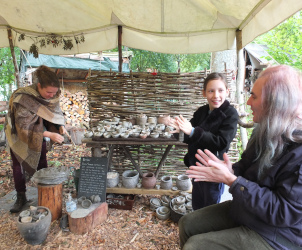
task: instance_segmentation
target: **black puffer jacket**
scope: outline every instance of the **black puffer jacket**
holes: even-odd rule
[[[192,125],[195,129],[192,138],[185,134],[184,138],[184,142],[188,144],[188,153],[185,155],[184,162],[186,166],[196,165],[196,161],[195,155],[198,149],[202,150],[207,149],[209,150],[219,158],[223,160],[223,153],[227,152],[229,148],[231,142],[236,134],[238,119],[238,114],[235,108],[226,100],[219,108],[215,109],[209,114],[209,105],[205,105],[200,107],[193,115],[193,117],[190,121]]]

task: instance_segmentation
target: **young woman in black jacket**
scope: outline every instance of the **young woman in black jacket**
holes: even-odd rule
[[[208,104],[202,106],[194,113],[193,118],[189,121],[182,116],[181,115],[172,120],[171,125],[176,129],[174,133],[184,132],[184,142],[188,144],[188,152],[185,156],[184,161],[185,165],[189,167],[196,164],[196,160],[195,155],[198,149],[208,149],[220,159],[223,159],[223,154],[228,151],[230,144],[235,136],[236,134],[238,118],[238,114],[236,110],[226,99],[229,93],[229,91],[226,78],[224,74],[213,72],[205,80],[204,85],[203,96],[207,98]],[[210,205],[219,203],[222,194],[224,190],[224,183],[200,182],[194,182],[193,179],[192,200],[192,205],[194,210],[196,210]]]

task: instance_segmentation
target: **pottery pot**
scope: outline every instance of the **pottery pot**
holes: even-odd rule
[[[107,188],[112,188],[117,186],[119,182],[119,174],[116,172],[108,172],[107,175]]]
[[[146,189],[151,189],[155,187],[156,183],[156,178],[154,174],[155,173],[147,172],[149,173],[144,173],[142,177],[142,187]]]
[[[135,188],[138,183],[139,179],[139,173],[137,171],[131,170],[127,170],[123,172],[122,177],[122,183],[125,188]]]
[[[156,210],[156,214],[157,218],[161,220],[165,220],[169,218],[170,216],[170,210],[169,208],[165,206],[160,206],[162,207],[158,207]]]
[[[191,189],[192,187],[192,183],[190,179],[187,175],[180,175],[177,177],[176,184],[176,185],[179,190],[186,191]]]
[[[148,123],[152,124],[156,124],[157,122],[157,118],[155,117],[148,117],[148,121],[147,119]]]
[[[171,189],[173,184],[172,182],[172,178],[169,176],[162,176],[161,179],[160,185],[161,189],[167,190]]]
[[[140,126],[145,126],[145,125],[147,122],[147,116],[138,116],[136,119],[136,124]]]
[[[19,215],[17,222],[17,227],[21,235],[28,244],[34,245],[38,245],[43,243],[47,237],[48,232],[51,224],[51,214],[50,210],[46,207],[40,206],[39,205],[37,209],[42,209],[46,211],[47,211],[47,215],[41,219],[35,222],[26,223],[22,223],[20,219],[22,218]]]

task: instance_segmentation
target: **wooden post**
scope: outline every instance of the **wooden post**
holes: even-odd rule
[[[119,60],[119,72],[122,72],[122,66],[123,62],[122,53],[122,26],[118,26],[118,44]]]
[[[51,211],[52,217],[52,221],[56,220],[62,216],[62,196],[63,196],[62,192],[63,188],[62,184],[52,185],[48,185],[38,184],[38,206],[42,206],[47,207]]]
[[[11,52],[12,57],[15,71],[15,75],[17,83],[17,87],[19,88],[22,87],[21,84],[19,73],[19,69],[18,69],[16,57],[15,55],[13,42],[12,37],[12,33],[10,28],[7,29],[8,34],[8,38]]]
[[[239,105],[239,110],[241,113],[245,113],[244,105],[243,90],[245,71],[245,64],[243,52],[242,39],[242,31],[237,29],[236,33],[236,37],[237,57],[237,64],[238,68],[236,84],[236,92],[237,102]],[[240,133],[242,142],[242,146],[243,150],[245,150],[247,143],[248,139],[247,138],[247,134],[246,129],[240,126]]]

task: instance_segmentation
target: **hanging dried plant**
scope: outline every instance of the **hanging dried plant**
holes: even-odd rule
[[[85,42],[85,39],[83,35],[82,34],[79,38],[79,36],[74,36],[74,37],[76,44],[81,44],[79,43]]]
[[[30,54],[31,52],[35,58],[38,58],[39,53],[38,52],[38,47],[34,44],[32,44],[29,50]]]
[[[81,34],[80,40],[81,42],[85,42],[85,37],[82,35]]]
[[[28,37],[35,41],[36,42],[30,46],[29,52],[32,53],[35,58],[38,58],[39,53],[38,52],[39,50],[36,44],[39,43],[40,48],[46,48],[47,45],[51,45],[55,48],[59,46],[59,45],[63,45],[63,49],[66,50],[71,50],[74,46],[74,44],[72,38],[68,37],[62,38],[64,37],[51,33],[53,34],[48,35],[45,37],[36,37],[26,36]],[[76,44],[80,43],[85,42],[85,38],[83,34],[79,36],[75,36],[73,37]],[[23,33],[19,35],[18,40],[19,42],[23,40],[25,40],[25,33],[24,35]]]
[[[64,45],[63,48],[65,50],[71,50],[73,48],[73,44],[71,39],[66,39],[68,40],[64,39],[63,40]]]
[[[25,34],[20,34],[19,38],[18,39],[19,42],[23,40],[25,40]]]
[[[46,47],[46,42],[45,38],[43,38],[39,40],[40,46],[41,48]]]

